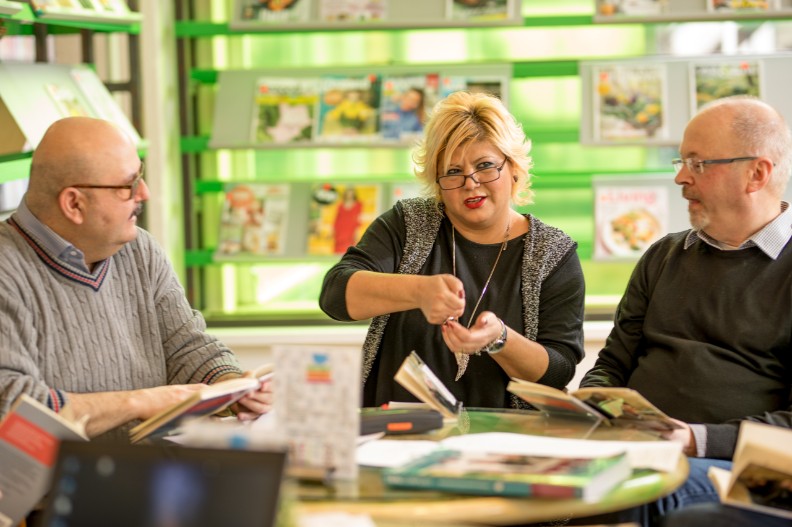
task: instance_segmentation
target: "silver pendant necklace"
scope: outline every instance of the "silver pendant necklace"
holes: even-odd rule
[[[476,313],[487,290],[499,262],[501,256],[507,247],[509,238],[511,219],[509,219],[505,232],[504,238],[488,277],[484,285],[465,328],[469,329],[475,319]],[[469,360],[469,355],[464,353],[455,353],[458,370],[455,379],[457,381],[461,378],[465,371]],[[456,255],[455,228],[452,223],[452,271],[454,276],[457,277],[456,268]]]

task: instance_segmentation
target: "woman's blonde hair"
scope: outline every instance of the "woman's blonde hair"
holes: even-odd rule
[[[473,142],[482,141],[492,144],[506,156],[511,167],[514,180],[511,194],[513,203],[520,205],[530,204],[533,200],[529,171],[532,166],[532,161],[529,155],[531,145],[520,125],[498,98],[487,94],[459,91],[451,94],[436,104],[425,127],[423,139],[419,143],[413,156],[416,177],[424,184],[428,192],[441,204],[442,196],[436,177],[447,172],[453,153],[459,148],[466,148]]]

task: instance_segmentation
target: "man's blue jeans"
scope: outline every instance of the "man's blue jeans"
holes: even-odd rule
[[[655,517],[662,517],[671,511],[683,508],[698,503],[718,502],[719,498],[707,475],[708,467],[713,466],[730,470],[733,462],[724,460],[704,458],[688,458],[690,470],[687,480],[674,492],[650,505],[650,509]]]

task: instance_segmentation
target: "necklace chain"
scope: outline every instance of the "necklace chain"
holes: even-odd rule
[[[466,327],[470,328],[475,318],[475,315],[492,279],[502,253],[506,250],[508,242],[510,230],[511,219],[510,218],[505,231],[504,239],[498,252],[495,261],[471,314]],[[453,274],[456,278],[456,255],[455,232],[455,228],[452,223],[452,268]]]

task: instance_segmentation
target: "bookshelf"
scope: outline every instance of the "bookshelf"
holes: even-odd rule
[[[499,63],[509,70],[509,106],[533,142],[535,204],[524,209],[576,238],[587,281],[587,316],[609,318],[636,260],[602,261],[594,260],[594,181],[601,177],[634,179],[666,178],[673,187],[670,159],[675,156],[674,147],[633,144],[602,147],[581,142],[584,103],[580,72],[587,61],[635,60],[655,55],[654,34],[668,24],[657,18],[634,22],[598,20],[593,0],[524,1],[518,19],[496,27],[409,26],[345,28],[234,28],[229,8],[208,0],[185,2],[175,29],[182,49],[182,138],[187,236],[188,296],[213,325],[268,325],[328,322],[315,303],[324,273],[338,258],[294,254],[262,257],[259,261],[229,262],[214,258],[226,183],[251,181],[268,184],[287,182],[297,186],[329,179],[340,183],[373,182],[389,185],[405,183],[411,179],[410,148],[403,146],[362,145],[340,148],[300,145],[254,148],[250,145],[213,147],[211,140],[222,73],[249,70],[301,72],[324,68],[415,69]],[[247,127],[249,115],[238,126]]]

